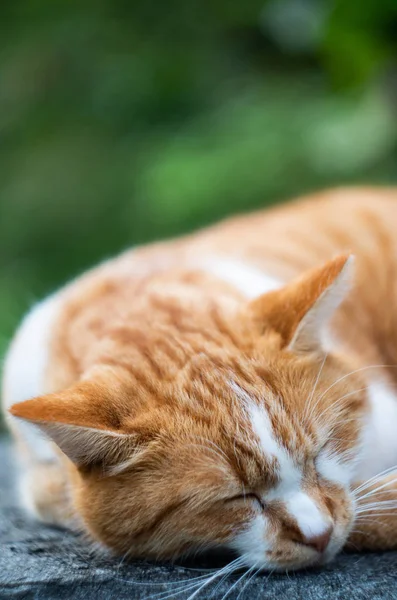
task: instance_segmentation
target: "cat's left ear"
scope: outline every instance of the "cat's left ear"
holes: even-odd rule
[[[87,470],[96,467],[117,471],[116,466],[121,463],[128,457],[138,456],[140,450],[136,433],[123,430],[120,425],[123,414],[127,414],[134,397],[126,398],[126,388],[115,378],[107,377],[105,381],[83,381],[66,390],[31,399],[12,405],[9,410],[11,416],[32,423],[41,430],[44,435],[54,441],[61,450],[76,466]]]
[[[295,352],[317,352],[322,350],[324,335],[328,325],[336,310],[344,299],[351,286],[353,275],[354,255],[341,255],[320,267],[312,269],[282,288],[263,295],[250,303],[250,310],[255,322],[262,332],[275,331],[281,336],[282,347]]]

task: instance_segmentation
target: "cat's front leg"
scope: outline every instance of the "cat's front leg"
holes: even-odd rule
[[[68,487],[65,469],[55,450],[50,447],[55,445],[48,440],[40,440],[40,444],[48,443],[48,451],[40,453],[40,449],[37,444],[31,444],[36,441],[36,432],[31,433],[29,428],[33,426],[14,421],[9,421],[9,428],[13,434],[16,451],[16,473],[18,497],[19,503],[29,515],[48,524],[60,526],[68,526],[71,518],[70,505],[68,497]]]
[[[356,518],[346,546],[349,550],[355,551],[368,550],[372,551],[397,549],[397,471],[368,484],[364,483],[355,485],[356,509]]]
[[[71,517],[70,506],[68,501],[65,478],[58,464],[40,464],[38,463],[22,470],[20,474],[19,486],[20,502],[27,512],[35,518],[47,524],[66,527],[70,525]]]

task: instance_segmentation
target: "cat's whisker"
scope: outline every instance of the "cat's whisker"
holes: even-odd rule
[[[396,483],[397,481],[397,477],[392,479],[391,479],[374,489],[356,498],[359,504],[362,500],[372,497],[370,496],[374,496],[383,490],[383,493],[390,493],[390,490],[384,489]]]
[[[228,575],[235,570],[242,567],[244,565],[244,561],[240,556],[238,558],[229,563],[224,567],[216,571],[211,576],[205,575],[182,581],[176,583],[182,583],[186,584],[175,588],[174,587],[171,593],[169,590],[157,593],[147,597],[145,600],[168,600],[166,599],[171,598],[194,589],[211,579],[211,581],[220,576],[226,571]]]
[[[256,567],[258,563],[255,563],[255,564],[240,576],[237,580],[224,595],[221,600],[226,600],[227,596],[247,577],[249,577],[249,576]]]
[[[240,461],[239,457],[237,456],[236,447],[236,440],[234,440],[233,444],[233,448],[234,456],[239,467],[240,468],[241,468]]]
[[[118,575],[114,578],[118,581],[132,585],[137,586],[153,587],[158,586],[164,587],[164,583],[159,583],[147,581],[139,581],[123,578]],[[204,579],[208,577],[208,574],[205,574],[187,579],[179,580],[167,581],[167,585],[180,586],[183,584],[189,585],[197,581],[196,586]],[[159,595],[168,593],[164,591],[162,592],[158,592],[149,598],[153,598]],[[215,571],[211,568],[211,572]]]
[[[222,570],[219,572],[212,576],[205,582],[192,594],[191,594],[187,600],[192,600],[206,587],[224,571]],[[230,569],[229,573],[227,574],[230,574],[235,571],[239,568],[241,568],[240,565],[238,566]]]
[[[372,511],[368,511],[367,513],[363,513],[363,516],[367,516],[368,517],[367,522],[372,522],[375,516],[376,517],[380,518],[389,517],[396,517],[396,513],[395,511],[391,512],[387,512],[383,511],[378,513],[372,513]],[[362,520],[359,515],[357,518],[357,522]]]
[[[382,516],[384,516],[383,517],[387,515],[391,516],[396,516],[396,514],[397,506],[391,507],[393,506],[389,507],[384,507],[383,509],[380,507],[374,507],[366,509],[362,511],[356,515],[357,519],[361,516],[363,515],[367,515],[371,517],[376,516],[374,515]]]
[[[367,507],[371,504],[381,504],[385,505],[386,503],[397,502],[397,498],[395,499],[391,498],[386,500],[376,500],[378,495],[388,495],[392,492],[385,488],[396,483],[397,477],[391,480],[366,493],[363,495],[356,498],[357,505],[356,514],[360,511],[365,507]],[[373,500],[373,502],[368,502],[369,501]],[[366,500],[367,502],[362,502]]]
[[[358,516],[356,520],[357,521],[370,523],[374,522],[374,517],[377,517],[378,519],[376,522],[379,523],[379,517],[380,518],[389,517],[389,516],[393,517],[397,517],[395,512],[388,513],[384,512],[380,513],[371,513],[363,515],[363,517]]]
[[[393,509],[397,508],[397,500],[394,500],[390,501],[384,501],[376,502],[365,504],[358,508],[356,512],[357,515],[374,510],[386,510]]]
[[[304,415],[304,419],[310,420],[311,417],[313,413],[313,411],[317,403],[315,403],[314,407],[310,410],[310,414],[308,415],[307,416],[307,411],[310,407],[313,400],[314,395],[318,385],[319,380],[329,353],[326,353],[319,369],[312,392],[310,396],[310,399],[306,401]]]
[[[231,573],[230,572],[230,571],[225,573],[221,579],[216,585],[211,595],[211,597],[215,596],[216,592],[222,584],[224,580],[228,578]],[[241,559],[241,564],[243,567],[244,563],[244,562],[242,558]],[[236,570],[242,566],[238,565],[235,570]]]
[[[361,484],[359,485],[355,488],[351,490],[351,493],[355,495],[359,492],[373,485],[382,478],[392,473],[397,470],[397,465],[392,466],[394,467],[390,467],[378,473],[365,481]]]
[[[142,600],[167,600],[172,599],[184,593],[188,592],[198,586],[201,582],[196,583],[192,584],[187,584],[178,588],[175,588],[171,591],[169,590],[146,597]]]
[[[121,558],[121,559],[117,565],[117,573],[119,572],[126,558],[128,557],[129,551],[128,551],[124,553],[124,554]]]
[[[368,532],[366,532],[362,530],[354,528],[355,529],[351,530],[350,535],[358,533],[364,535],[368,535]]]
[[[375,508],[380,508],[384,507],[388,508],[391,507],[393,508],[397,506],[397,500],[395,499],[393,500],[387,500],[375,502],[366,503],[359,507],[359,508],[357,512],[358,515],[360,511],[367,510]]]
[[[367,390],[369,386],[366,386],[361,388],[357,389],[345,394],[339,398],[329,406],[323,411],[321,413],[321,418],[322,418],[328,413],[331,411],[334,411],[336,407],[338,407],[342,400],[343,400],[351,396],[360,392],[365,391]]]
[[[367,391],[369,389],[369,385],[361,388],[354,390],[344,395],[339,398],[324,410],[321,414],[321,419],[323,419],[325,415],[331,411],[334,411],[334,417],[340,416],[344,416],[341,410],[341,407],[339,407],[339,413],[335,413],[335,410],[338,406],[342,400],[355,394],[363,391]],[[357,422],[357,419],[343,419],[343,423],[345,424],[352,421]],[[384,365],[387,366],[389,365]]]
[[[241,597],[245,590],[248,586],[261,570],[261,567],[257,567],[255,571],[253,573],[248,579],[243,586],[236,599],[237,600],[239,600],[240,597],[240,595]],[[271,576],[269,574],[269,576],[266,580]],[[270,574],[273,572],[272,570]]]
[[[397,365],[392,365],[376,364],[374,365],[370,365],[359,368],[352,371],[347,374],[346,374],[339,378],[328,387],[319,398],[319,401],[336,385],[347,378],[348,377],[355,374],[369,369],[380,368],[397,368]]]
[[[382,496],[386,496],[390,497],[391,491],[392,490],[385,489],[384,490],[378,491],[379,490],[374,490],[370,492],[365,496],[357,498],[357,505],[360,506],[360,501],[364,499],[371,499],[374,495],[376,499],[379,496],[382,500]],[[396,483],[397,480],[394,480],[393,483]],[[397,495],[396,498],[397,500]]]

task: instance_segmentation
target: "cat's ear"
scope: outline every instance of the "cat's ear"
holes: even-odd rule
[[[283,347],[296,352],[312,352],[321,351],[325,332],[330,320],[350,289],[353,274],[354,256],[350,255],[341,255],[320,267],[310,270],[281,289],[265,294],[251,302],[250,309],[256,323],[263,331],[269,330],[276,331],[281,337]]]
[[[135,445],[134,434],[123,432],[120,428],[120,410],[123,406],[123,396],[114,397],[118,387],[109,388],[102,383],[96,383],[89,381],[84,381],[64,391],[35,398],[12,405],[9,410],[12,416],[33,423],[41,429],[43,433],[54,441],[62,451],[79,467],[88,467],[96,465],[107,466],[114,465],[123,460],[125,456],[132,453]]]

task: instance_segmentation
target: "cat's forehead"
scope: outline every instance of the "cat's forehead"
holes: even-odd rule
[[[225,472],[233,476],[237,475],[241,481],[249,486],[271,487],[281,480],[298,481],[301,469],[312,449],[312,440],[302,428],[297,421],[291,418],[280,399],[274,396],[270,390],[258,389],[248,391],[232,380],[222,383],[228,387],[223,397],[217,397],[209,404],[187,400],[186,422],[182,422],[178,419],[179,425],[174,432],[177,437],[180,433],[184,441],[181,453],[203,453],[208,469],[212,464],[215,468],[219,460],[223,462],[226,457],[228,467]],[[266,392],[268,397],[263,397]]]
[[[281,398],[268,390],[266,401],[251,396],[235,382],[231,382],[230,385],[239,405],[241,417],[245,424],[252,446],[256,447],[258,452],[269,461],[274,461],[279,469],[288,462],[302,462],[307,454],[312,450],[313,440],[308,432],[304,430],[298,416],[290,413]]]

